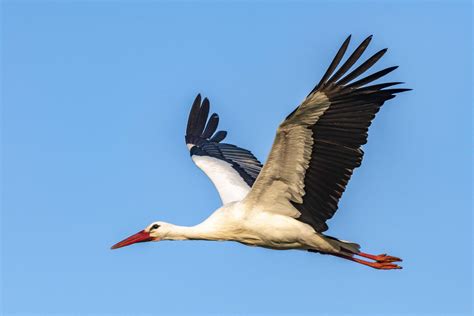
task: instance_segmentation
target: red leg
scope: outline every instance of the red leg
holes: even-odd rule
[[[402,267],[398,266],[399,265],[393,263],[390,261],[381,261],[371,262],[352,257],[353,256],[343,254],[339,254],[333,253],[335,254],[330,254],[336,256],[352,261],[371,267],[377,269],[387,270],[394,269],[402,269]],[[396,257],[392,257],[390,258],[394,258]]]
[[[374,255],[361,252],[360,252],[356,254],[361,257],[368,258],[374,260],[378,262],[395,262],[402,261],[402,259],[384,254]]]

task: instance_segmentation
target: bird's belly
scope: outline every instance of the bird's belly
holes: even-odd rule
[[[314,236],[314,230],[305,224],[289,217],[276,214],[266,213],[262,212],[247,218],[238,235],[237,241],[246,245],[252,246],[256,246],[274,249],[307,249],[308,245],[304,242],[310,236]]]
[[[249,239],[245,241],[240,240],[239,242],[245,245],[250,246],[254,246],[259,247],[279,250],[298,249],[306,249],[306,247],[302,244],[298,242],[292,242],[282,241],[282,242],[271,240],[272,241],[257,239]]]

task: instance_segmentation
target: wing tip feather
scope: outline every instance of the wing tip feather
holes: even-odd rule
[[[202,140],[211,140],[214,134],[217,129],[219,121],[219,115],[216,113],[212,113],[209,117],[210,101],[206,96],[203,100],[201,93],[198,93],[195,98],[191,107],[189,115],[188,120],[185,137],[186,144],[193,144]],[[221,133],[220,137],[224,138]]]

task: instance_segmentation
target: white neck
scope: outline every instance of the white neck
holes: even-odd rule
[[[218,231],[206,225],[200,224],[195,226],[189,227],[184,226],[170,225],[168,234],[162,240],[229,240],[229,236],[226,236],[227,234]]]

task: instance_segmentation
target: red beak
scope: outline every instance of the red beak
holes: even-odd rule
[[[147,232],[143,230],[117,243],[111,247],[111,249],[115,249],[127,246],[132,244],[141,242],[152,241],[154,238],[150,236],[151,235]]]

